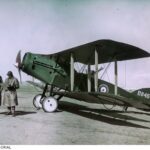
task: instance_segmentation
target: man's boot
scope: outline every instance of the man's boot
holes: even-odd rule
[[[7,115],[11,115],[11,107],[7,107],[8,111],[6,114]]]
[[[15,106],[13,106],[12,109],[12,116],[15,117]]]

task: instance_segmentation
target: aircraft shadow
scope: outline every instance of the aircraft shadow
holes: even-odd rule
[[[124,113],[127,113],[138,114],[150,116],[150,113],[142,112],[130,111],[128,111]]]
[[[143,122],[150,122],[150,121],[142,119],[137,118],[130,116],[124,115],[125,113],[129,113],[127,114],[131,113],[138,114],[142,114],[142,115],[146,113],[142,113],[138,112],[140,113],[131,111],[129,112],[125,112],[116,110],[112,110],[100,109],[92,109],[93,111],[99,113],[111,116],[112,117],[117,119],[118,118],[126,120],[140,121]]]
[[[120,113],[127,114],[134,114],[145,115],[150,116],[150,113],[142,112],[134,111],[130,111],[128,110],[124,112],[125,111],[117,110],[112,110],[100,109],[103,110],[105,112],[111,111],[112,112]],[[150,122],[150,121],[146,121],[149,122]]]
[[[149,121],[125,115],[119,114],[117,114],[121,112],[119,111],[112,110],[96,109],[88,108],[88,107],[76,104],[69,102],[67,102],[61,101],[59,105],[59,109],[65,111],[75,114],[80,115],[80,116],[95,120],[103,122],[114,125],[124,126],[140,128],[149,129],[148,127],[144,126],[129,122],[127,120],[146,122],[150,122]]]
[[[38,112],[29,111],[31,112],[27,111],[16,111],[15,114],[15,116],[21,116],[30,114],[34,114]],[[8,112],[4,112],[0,113],[1,114],[2,114],[6,115],[7,113]]]

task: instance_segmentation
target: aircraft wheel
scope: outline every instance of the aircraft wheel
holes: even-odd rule
[[[52,112],[56,111],[56,110],[58,106],[58,101],[53,97],[48,97],[44,98],[44,99],[42,103],[42,107],[45,112]]]
[[[38,109],[42,108],[42,102],[40,102],[44,99],[41,100],[42,94],[40,94],[36,95],[33,99],[33,103],[34,107]]]

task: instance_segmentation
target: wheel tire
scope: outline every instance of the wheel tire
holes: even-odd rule
[[[53,97],[47,97],[43,99],[42,103],[42,107],[44,111],[49,113],[52,112],[56,111],[56,110],[58,106],[58,101]]]
[[[42,108],[42,102],[40,102],[44,99],[41,100],[42,94],[40,94],[36,95],[33,99],[33,103],[34,107],[38,109]]]

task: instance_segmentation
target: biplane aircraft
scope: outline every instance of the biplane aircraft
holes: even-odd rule
[[[131,45],[110,40],[99,40],[72,48],[56,53],[47,55],[41,54],[35,54],[28,52],[24,55],[23,60],[21,60],[21,52],[20,50],[16,58],[16,66],[20,72],[21,70],[26,73],[44,82],[45,84],[43,92],[35,96],[33,100],[34,106],[38,108],[42,107],[45,112],[53,112],[57,109],[59,101],[62,97],[67,97],[86,102],[90,103],[107,104],[129,107],[135,107],[135,108],[150,111],[150,98],[149,89],[141,89],[133,92],[129,92],[119,87],[118,86],[118,71],[117,62],[120,61],[149,57],[150,53],[147,52],[137,47]],[[101,69],[98,70],[99,64],[107,63],[109,62],[114,62],[114,69],[115,83],[113,84],[107,82],[98,78],[98,74]],[[78,62],[82,64],[87,67],[87,73],[79,72],[74,68],[74,64]],[[90,67],[94,65],[96,71],[92,71]],[[47,90],[49,91],[49,96],[46,95]],[[144,96],[145,94],[149,94],[149,96]]]

